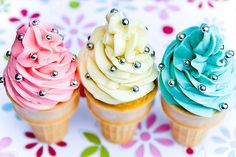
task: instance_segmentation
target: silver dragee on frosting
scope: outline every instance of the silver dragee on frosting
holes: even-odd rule
[[[170,44],[166,50],[159,68],[161,70],[159,80],[159,85],[164,99],[170,104],[177,105],[185,109],[194,114],[205,117],[212,117],[216,111],[223,111],[234,106],[236,103],[235,98],[236,94],[236,63],[233,57],[233,51],[225,50],[222,41],[221,37],[214,27],[210,27],[203,23],[200,27],[191,27],[184,30],[177,35],[175,40]]]
[[[157,76],[157,69],[154,63],[154,51],[148,44],[148,37],[146,28],[140,22],[126,18],[121,12],[111,12],[106,15],[107,24],[96,28],[89,40],[90,45],[84,46],[79,55],[80,67],[80,76],[84,86],[95,98],[109,104],[115,105],[118,104],[135,100],[147,94],[154,89],[155,85],[154,81]]]

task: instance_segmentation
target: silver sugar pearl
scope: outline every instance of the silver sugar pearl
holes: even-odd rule
[[[52,40],[52,36],[50,35],[46,35],[46,39],[48,40]]]
[[[58,34],[59,32],[59,30],[55,28],[52,28],[51,32]]]
[[[77,87],[78,85],[78,81],[76,80],[72,80],[71,83],[72,86]]]
[[[38,20],[33,20],[32,23],[33,26],[38,25],[39,25],[40,21]]]
[[[162,63],[161,62],[158,66],[159,70],[163,70],[165,67],[166,66]]]
[[[211,74],[211,79],[215,81],[218,80],[218,76],[214,74],[212,76]]]
[[[228,108],[228,104],[226,103],[221,103],[219,106],[221,110],[227,110]]]
[[[17,37],[18,40],[21,41],[23,40],[24,36],[21,34],[20,33]]]
[[[134,92],[138,92],[139,91],[139,87],[136,85],[135,84],[132,88],[133,93]]]
[[[52,73],[52,77],[57,77],[58,75],[58,71],[53,71]]]
[[[184,33],[179,33],[177,36],[178,40],[183,41],[186,36]]]
[[[156,54],[154,50],[151,52],[151,56],[154,57],[155,57]]]
[[[122,21],[122,25],[125,26],[129,25],[129,21],[128,18],[123,18]]]
[[[0,77],[0,83],[4,83],[4,77]]]
[[[222,50],[224,50],[224,45],[223,45],[219,48]]]
[[[171,79],[169,81],[168,79],[168,84],[170,87],[174,87],[175,85],[175,80]]]
[[[232,50],[230,50],[226,52],[226,58],[230,58],[234,56],[234,51]]]
[[[202,92],[206,91],[206,86],[202,84],[201,83],[198,87],[198,89]]]
[[[114,66],[111,66],[110,69],[111,72],[114,72],[118,69]]]
[[[33,54],[30,56],[32,60],[36,60],[38,56],[37,55],[35,52],[34,54]]]
[[[72,57],[72,61],[76,61],[77,59],[77,55],[73,55]]]
[[[126,63],[126,59],[124,58],[120,58],[119,61],[120,64],[125,64]]]
[[[135,61],[133,65],[134,67],[134,68],[138,69],[141,68],[141,62],[137,61]]]
[[[87,47],[90,51],[91,50],[94,48],[94,44],[90,42],[87,43]]]
[[[189,60],[185,60],[183,65],[185,66],[189,66],[191,64]]]
[[[88,73],[86,73],[85,76],[86,79],[90,80],[91,78],[90,74]]]
[[[15,79],[17,82],[21,82],[23,80],[23,76],[19,73],[18,72],[15,76]]]
[[[144,50],[144,54],[146,54],[150,52],[150,49],[147,45]]]
[[[210,28],[209,26],[205,25],[201,27],[201,31],[204,32],[202,33],[209,32]]]
[[[115,13],[119,12],[118,9],[114,8],[110,10],[110,13]]]
[[[42,90],[39,91],[39,96],[43,97],[48,93],[46,91]]]
[[[6,54],[7,57],[10,57],[12,53],[10,52],[12,51],[7,51]]]

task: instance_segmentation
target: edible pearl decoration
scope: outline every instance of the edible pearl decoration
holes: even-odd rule
[[[206,86],[202,84],[201,83],[198,87],[199,90],[203,92],[206,91]]]
[[[183,41],[186,36],[184,33],[179,33],[177,36],[178,40]]]
[[[165,67],[166,66],[162,63],[161,62],[158,66],[159,70],[163,70]]]
[[[139,87],[136,85],[134,85],[132,89],[134,93],[135,92],[138,92],[139,91]]]
[[[19,73],[18,72],[15,76],[15,79],[17,82],[21,82],[23,80],[23,76]]]
[[[175,85],[175,81],[172,79],[171,78],[168,82],[168,84],[170,87],[174,87]]]
[[[91,50],[94,48],[94,44],[90,42],[87,43],[87,47],[90,51]]]

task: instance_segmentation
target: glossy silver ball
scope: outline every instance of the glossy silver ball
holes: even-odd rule
[[[227,64],[227,60],[226,59],[222,59],[220,62],[224,65],[226,65]]]
[[[50,35],[46,35],[46,39],[48,40],[52,40],[52,36]]]
[[[129,22],[128,18],[123,18],[122,21],[122,25],[124,26],[128,26],[129,24]]]
[[[111,66],[110,69],[111,72],[114,72],[118,69],[114,66]]]
[[[215,81],[218,80],[218,76],[213,74],[212,76],[211,74],[211,79]]]
[[[24,36],[21,34],[20,33],[17,37],[18,40],[21,41],[23,40]]]
[[[76,61],[78,59],[77,56],[78,55],[73,55],[72,57],[72,61]]]
[[[138,92],[139,91],[139,87],[136,85],[135,84],[132,88],[133,92]]]
[[[15,79],[17,82],[21,82],[23,80],[23,76],[19,73],[18,72],[15,76]]]
[[[192,63],[188,60],[185,60],[183,65],[186,66],[188,66]]]
[[[141,68],[141,62],[137,61],[135,61],[133,65],[134,67],[134,68],[138,69]]]
[[[146,54],[150,52],[150,49],[147,45],[144,50],[144,54]]]
[[[223,45],[219,48],[222,50],[224,50],[224,45]]]
[[[94,44],[90,42],[87,43],[87,47],[90,51],[91,50],[94,48]]]
[[[177,37],[179,41],[183,41],[186,36],[184,33],[179,33],[177,36]]]
[[[42,90],[39,91],[39,96],[43,97],[48,93],[46,91]]]
[[[171,79],[169,81],[168,79],[168,84],[170,87],[174,87],[175,85],[175,80]]]
[[[30,56],[32,60],[36,60],[38,56],[37,55],[35,52],[34,54],[33,54]]]
[[[155,57],[156,53],[154,50],[151,52],[151,56],[154,57]]]
[[[126,59],[124,58],[120,58],[119,61],[120,64],[125,64],[126,63]]]
[[[209,32],[210,28],[209,26],[205,25],[201,27],[201,31],[204,32],[202,33]]]
[[[228,104],[226,103],[221,103],[220,105],[220,109],[223,110],[227,110],[228,108]]]
[[[59,30],[55,28],[52,28],[51,32],[58,34],[59,32]]]
[[[52,77],[57,77],[58,75],[58,71],[53,71],[52,73]]]
[[[33,26],[38,25],[39,25],[40,21],[38,20],[33,20],[32,23]]]
[[[234,51],[232,50],[230,50],[226,52],[226,58],[230,58],[234,56]]]
[[[202,92],[206,91],[206,89],[207,89],[205,85],[201,84],[198,86],[198,89]]]
[[[71,83],[72,86],[77,87],[78,85],[78,81],[76,80],[72,80]]]
[[[4,77],[0,77],[0,83],[4,83],[5,82]]]
[[[91,77],[89,73],[87,73],[86,72],[85,77],[88,81],[89,79],[90,81]]]
[[[114,8],[110,10],[110,13],[115,13],[119,12],[118,9]]]
[[[6,54],[7,57],[10,57],[12,53],[10,52],[12,51],[7,51]]]
[[[158,66],[158,67],[160,71],[164,69],[165,67],[166,66],[162,63],[161,62]]]

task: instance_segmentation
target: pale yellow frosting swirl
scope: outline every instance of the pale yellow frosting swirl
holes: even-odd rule
[[[153,50],[148,44],[148,37],[146,27],[139,22],[134,20],[129,20],[120,12],[115,12],[113,13],[108,13],[106,17],[107,23],[106,25],[96,28],[88,42],[84,47],[79,54],[80,70],[80,74],[81,80],[86,89],[97,99],[109,104],[114,105],[135,100],[147,94],[154,89],[155,85],[154,82],[157,76],[157,70],[154,61],[155,52]],[[121,57],[126,63],[120,63]]]

